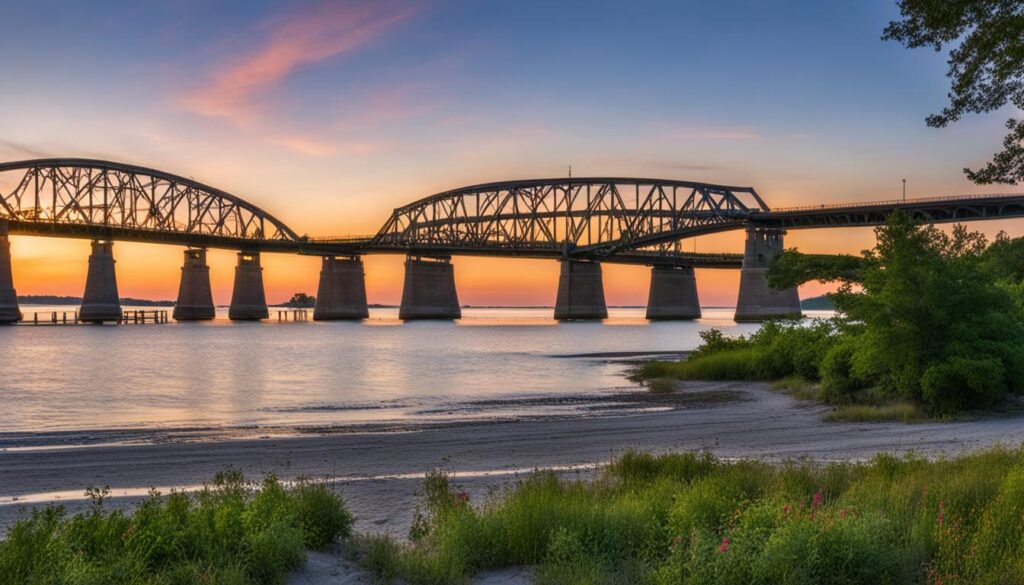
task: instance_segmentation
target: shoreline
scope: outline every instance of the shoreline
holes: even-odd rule
[[[680,350],[662,351],[625,351],[545,355],[546,358],[579,360],[622,366],[622,384],[587,392],[537,392],[479,397],[452,397],[448,400],[419,402],[415,397],[375,402],[307,405],[265,409],[271,413],[350,412],[400,410],[407,409],[407,415],[393,418],[370,418],[364,421],[310,422],[301,423],[247,422],[186,425],[178,424],[83,428],[55,428],[29,431],[19,430],[0,432],[0,453],[36,450],[76,449],[86,447],[287,438],[320,435],[407,432],[501,422],[566,419],[582,415],[599,416],[621,416],[654,409],[701,407],[702,393],[651,394],[628,376],[630,368],[648,359],[681,359],[691,352]],[[726,397],[704,396],[717,403]]]
[[[687,384],[679,394],[728,391],[742,393],[743,399],[684,408],[610,416],[578,416],[555,419],[496,421],[387,433],[360,432],[203,442],[97,445],[68,449],[0,451],[0,498],[10,503],[0,505],[0,532],[29,511],[27,500],[38,506],[50,501],[65,504],[72,513],[84,506],[84,501],[38,497],[46,494],[79,492],[89,485],[111,486],[113,508],[137,502],[138,495],[118,496],[118,490],[199,486],[227,465],[235,467],[254,480],[272,472],[287,481],[302,476],[334,482],[357,517],[357,530],[404,535],[411,522],[415,497],[423,473],[438,467],[455,473],[456,483],[479,500],[519,479],[529,469],[559,469],[560,473],[586,477],[593,468],[630,449],[655,452],[707,450],[723,458],[755,458],[772,462],[805,457],[820,461],[861,461],[881,452],[900,453],[915,451],[926,455],[953,454],[999,444],[1016,446],[1024,442],[1024,416],[995,417],[969,421],[912,423],[826,423],[821,418],[829,407],[798,402],[763,383],[705,382]]]

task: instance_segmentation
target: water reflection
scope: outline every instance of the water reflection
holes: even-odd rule
[[[19,326],[0,329],[0,389],[5,407],[0,412],[0,434],[128,428],[276,426],[326,426],[395,421],[494,418],[565,411],[571,407],[538,400],[513,407],[502,400],[526,396],[611,392],[625,385],[622,361],[596,358],[558,359],[557,355],[633,351],[683,351],[697,346],[701,329],[720,327],[731,333],[752,332],[757,325],[733,323],[731,309],[705,309],[705,318],[695,322],[647,322],[642,309],[611,309],[608,321],[557,323],[551,319],[551,309],[465,309],[462,321],[400,323],[396,309],[371,309],[371,319],[362,323],[232,323],[223,318],[213,322],[138,326]],[[52,309],[26,306],[27,311]],[[479,399],[500,399],[482,405]]]

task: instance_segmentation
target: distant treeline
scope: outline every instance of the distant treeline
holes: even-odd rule
[[[801,300],[801,308],[807,310],[835,310],[835,304],[829,295],[822,295],[820,296],[812,297]]]
[[[82,302],[82,297],[46,295],[18,295],[18,301],[20,304],[41,305],[80,305]],[[119,299],[121,304],[127,306],[138,306],[169,307],[174,306],[174,302],[166,300],[159,301],[140,299],[127,297]]]

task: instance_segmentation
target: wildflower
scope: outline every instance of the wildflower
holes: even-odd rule
[[[820,507],[823,502],[824,497],[821,491],[817,491],[813,496],[812,501],[812,508],[816,508]]]
[[[464,491],[459,491],[456,495],[456,501],[457,505],[463,505],[469,502],[469,494]]]
[[[673,543],[674,546],[678,546],[680,545],[682,541],[682,535],[678,535],[674,538]]]
[[[791,509],[789,504],[785,504],[782,510],[784,514],[788,514],[790,512],[790,508]]]
[[[728,537],[724,537],[718,549],[718,553],[724,553],[728,551],[729,547],[730,541]]]
[[[847,512],[844,508],[840,513],[840,518],[844,520],[845,519],[847,515]]]

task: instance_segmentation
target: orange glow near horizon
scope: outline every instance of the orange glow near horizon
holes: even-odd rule
[[[453,258],[460,303],[470,305],[549,306],[554,304],[560,266],[553,260],[471,256]],[[11,236],[12,267],[17,291],[22,295],[53,295],[82,296],[90,251],[89,240],[18,236]],[[120,296],[157,300],[175,300],[178,288],[183,246],[118,242],[114,247]],[[320,267],[320,257],[265,252],[261,257],[268,303],[285,302],[294,292],[316,293]],[[786,246],[810,253],[857,253],[874,245],[873,228],[794,230],[786,235]],[[402,254],[364,256],[368,302],[393,305],[400,303],[404,274]],[[648,267],[605,263],[603,269],[606,300],[609,305],[646,305],[650,275]],[[697,269],[697,280],[701,303],[706,306],[733,306],[738,292],[739,270]],[[212,249],[207,254],[215,303],[225,305],[230,302],[236,258],[235,251]],[[702,252],[742,252],[743,232],[735,231],[703,237],[684,243],[684,250]],[[990,238],[1002,230],[1016,237],[1022,233],[1019,220],[1002,220],[969,224],[968,228],[981,231]],[[836,285],[810,283],[800,288],[802,299],[834,290]]]
[[[453,258],[460,303],[471,305],[512,306],[549,306],[554,304],[559,274],[558,262],[551,260],[470,256]],[[20,295],[48,295],[81,296],[86,278],[90,249],[88,240],[16,236],[11,236],[11,251],[15,285]],[[177,295],[183,247],[170,245],[117,242],[114,249],[120,296],[156,300],[174,300]],[[316,294],[321,258],[290,254],[264,253],[261,258],[268,303],[284,302],[296,291]],[[400,303],[404,274],[404,255],[364,255],[368,299],[370,303],[394,305]],[[606,300],[609,305],[646,305],[650,275],[648,267],[605,263],[603,267]],[[732,306],[735,302],[739,278],[739,270],[697,269],[698,287],[702,304],[708,306]],[[230,302],[236,256],[235,251],[212,249],[207,254],[215,303],[225,305]],[[742,249],[742,233],[737,232],[698,239],[697,252],[727,251],[738,252]],[[820,251],[827,251],[829,239],[826,233],[824,238],[791,238]],[[813,296],[834,288],[814,284],[802,287],[801,296]],[[861,230],[867,233],[866,240],[871,240],[870,230]]]

